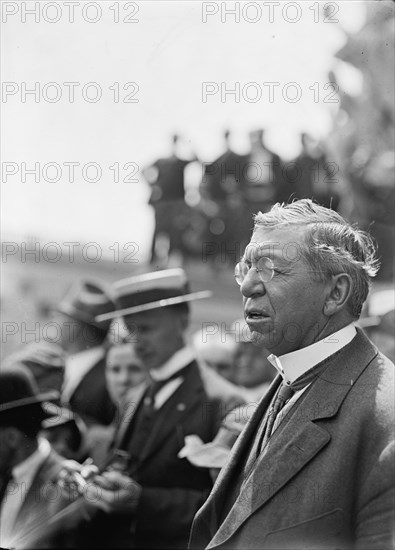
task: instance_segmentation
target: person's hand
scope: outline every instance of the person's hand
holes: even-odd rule
[[[135,481],[129,477],[116,471],[110,471],[97,476],[89,484],[84,492],[84,498],[94,506],[103,510],[108,513],[134,513],[138,505],[139,499],[143,488]]]

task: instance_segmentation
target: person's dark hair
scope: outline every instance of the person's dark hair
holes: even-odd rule
[[[255,228],[278,229],[294,225],[307,227],[305,247],[301,252],[312,271],[320,280],[325,280],[334,275],[341,273],[347,273],[352,279],[352,290],[347,305],[352,316],[357,319],[360,315],[363,304],[367,297],[371,283],[371,278],[377,274],[379,267],[374,243],[370,235],[347,222],[341,215],[334,211],[314,203],[309,199],[301,199],[288,204],[275,204],[269,212],[265,213],[260,212],[254,216]]]

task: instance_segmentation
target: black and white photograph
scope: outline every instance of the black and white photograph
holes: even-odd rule
[[[391,0],[205,1],[185,0],[1,0],[1,264],[0,465],[0,550],[60,549],[233,550],[395,550],[395,298],[394,287],[395,213],[395,3]]]

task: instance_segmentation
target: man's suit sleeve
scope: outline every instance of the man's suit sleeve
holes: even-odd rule
[[[153,535],[159,526],[158,533],[163,534],[165,530],[170,537],[176,533],[179,535],[182,533],[189,534],[193,519],[196,513],[206,500],[209,494],[210,490],[201,491],[177,488],[166,489],[162,488],[143,488],[137,509],[135,527],[137,533],[148,532]]]
[[[395,473],[395,443],[393,442],[384,449],[363,485],[362,490],[362,505],[359,510],[356,521],[356,541],[355,548],[359,550],[370,550],[374,548],[382,550],[389,550],[395,548],[395,515],[394,511],[395,503],[395,489],[394,485]]]

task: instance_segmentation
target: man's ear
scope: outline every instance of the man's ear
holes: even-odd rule
[[[323,313],[328,316],[331,316],[339,312],[344,309],[351,294],[352,290],[352,281],[351,276],[345,273],[343,273],[332,276],[328,295],[324,305]]]

